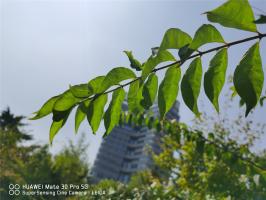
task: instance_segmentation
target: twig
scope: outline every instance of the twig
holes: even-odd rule
[[[249,37],[244,39],[235,41],[213,48],[209,49],[205,51],[200,52],[189,57],[185,60],[185,61],[189,60],[198,56],[201,56],[211,52],[219,50],[223,48],[228,48],[235,45],[247,42],[253,40],[257,39],[261,40],[262,38],[266,37],[266,33],[258,33],[258,35],[256,36]],[[108,94],[117,90],[122,87],[124,87],[129,85],[132,83],[136,82],[136,81],[141,79],[141,76],[132,80],[113,89],[109,90],[106,91],[97,95],[97,97],[103,94]],[[184,64],[183,63],[184,61],[179,60],[177,61],[176,61],[167,65],[160,67],[157,68],[152,70],[151,73],[159,71],[163,69],[165,69],[177,64]],[[86,100],[95,98],[95,94],[94,96],[87,98],[84,100],[82,102]],[[180,68],[181,65],[179,65]]]

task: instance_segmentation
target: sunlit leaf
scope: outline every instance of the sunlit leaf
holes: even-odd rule
[[[206,12],[208,20],[211,22],[219,23],[223,26],[228,27],[239,29],[253,32],[257,32],[257,29],[255,24],[253,23],[254,19],[254,15],[251,7],[248,1],[246,0],[230,0],[225,3],[217,8],[211,11]]]
[[[113,92],[112,99],[108,108],[104,116],[104,123],[106,130],[105,134],[104,134],[106,137],[119,122],[119,120],[122,108],[122,104],[126,94],[123,88],[119,88],[119,89]]]
[[[119,126],[123,126],[124,125],[126,120],[126,116],[124,112],[122,111],[120,115],[119,122]]]
[[[204,24],[197,30],[193,39],[190,45],[189,46],[190,49],[192,49],[196,50],[201,46],[208,43],[212,43],[215,42],[219,43],[223,43],[225,42],[222,36],[218,30],[212,25],[208,24]]]
[[[70,86],[70,90],[72,93],[74,97],[83,98],[85,98],[91,96],[93,93],[92,89],[87,85],[89,84],[80,84],[78,85]]]
[[[104,112],[104,108],[108,98],[107,94],[103,94],[99,96],[92,100],[88,108],[87,117],[89,123],[92,129],[93,133],[97,133],[96,132],[98,129]]]
[[[64,111],[69,109],[75,105],[83,99],[75,97],[71,91],[70,90],[66,90],[68,91],[65,91],[55,103],[54,106],[54,110],[60,111]]]
[[[191,111],[197,115],[199,115],[198,107],[197,104],[197,100],[200,92],[202,73],[202,68],[201,59],[199,58],[195,58],[191,63],[189,67],[185,73],[181,82],[181,91],[183,99],[185,103],[189,108]]]
[[[136,76],[133,71],[127,68],[123,67],[118,67],[113,69],[112,69],[106,76],[103,81],[101,87],[101,92],[105,91],[112,86],[117,85],[122,81],[129,79],[133,79],[137,77]]]
[[[94,94],[100,93],[100,88],[101,90],[102,83],[105,78],[105,76],[99,76],[89,81],[88,84],[89,89],[91,89]]]
[[[181,75],[181,71],[177,64],[171,67],[166,71],[165,76],[162,82],[159,87],[158,96],[158,104],[161,118],[164,118],[165,114],[170,110],[174,103],[176,99],[178,93],[180,77]]]
[[[34,120],[39,119],[46,116],[52,112],[53,110],[54,105],[56,101],[60,98],[60,95],[56,96],[55,96],[51,98],[46,102],[44,104],[40,109],[41,110],[37,111],[35,116],[29,119]]]
[[[155,57],[151,56],[144,65],[143,67],[142,74],[142,80],[145,80],[149,74],[155,67],[161,63],[168,61],[174,61],[176,60],[174,56],[168,51],[166,50],[162,50],[164,51],[159,51],[157,55]]]
[[[227,49],[225,48],[221,50],[212,58],[211,62],[210,60],[210,65],[207,71],[204,76],[204,89],[207,96],[214,106],[218,113],[219,111],[219,101],[218,103],[219,96],[224,84],[226,75],[227,63]]]
[[[77,108],[75,118],[75,131],[77,134],[80,125],[85,118],[87,114],[88,110],[88,107],[90,103],[90,100],[89,99],[81,103],[80,104]]]
[[[143,99],[141,102],[141,105],[146,109],[147,109],[151,106],[152,106],[157,94],[158,84],[158,78],[156,74],[154,73],[152,73],[148,78],[148,79],[145,84],[144,84],[142,93]]]
[[[236,68],[235,70],[233,79],[236,90],[239,95],[246,105],[246,116],[247,116],[251,109],[255,107],[260,97],[262,91],[264,79],[264,76],[262,67],[262,63],[259,50],[259,43],[255,43],[246,53],[241,60],[239,64]]]
[[[179,49],[184,46],[190,43],[191,43],[192,39],[191,38],[188,34],[177,28],[169,28],[165,33],[159,49],[159,51],[169,49]]]
[[[140,71],[142,68],[142,64],[136,59],[134,57],[132,53],[132,51],[124,51],[124,52],[127,56],[130,62],[130,67],[137,70],[138,71]]]
[[[143,98],[142,93],[143,89],[143,85],[140,84],[140,80],[138,80],[134,82],[130,84],[130,85],[127,98],[128,104],[128,110],[133,113],[138,113],[144,110],[142,106],[141,107],[141,102]]]

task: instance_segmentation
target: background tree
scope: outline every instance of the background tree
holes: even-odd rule
[[[9,108],[0,115],[1,126],[0,131],[0,199],[10,199],[10,195],[8,193],[8,185],[11,184],[58,184],[68,184],[66,183],[77,184],[88,183],[89,166],[87,160],[86,151],[88,146],[81,139],[76,146],[71,142],[66,146],[57,154],[53,156],[49,151],[48,145],[24,145],[23,142],[28,141],[34,142],[32,136],[21,131],[23,116],[16,116],[11,113]],[[36,196],[20,196],[20,199],[36,199]],[[54,199],[54,196],[48,196],[44,199]],[[57,199],[64,199],[66,198],[58,195]]]
[[[151,170],[144,171],[133,175],[129,183],[127,184],[106,180],[101,181],[99,184],[92,186],[92,190],[99,191],[105,191],[107,194],[100,196],[91,196],[83,199],[114,199],[118,198],[127,199],[154,199],[158,198],[163,199],[208,199],[221,200],[228,199],[237,200],[241,199],[245,200],[262,199],[266,199],[266,162],[265,151],[255,153],[251,150],[254,146],[256,141],[260,139],[265,130],[265,124],[253,124],[252,120],[247,120],[241,116],[234,120],[229,121],[220,117],[216,118],[209,117],[203,113],[201,119],[196,119],[194,127],[179,123],[175,121],[164,121],[165,125],[161,129],[167,133],[164,137],[162,143],[162,152],[158,155],[154,154],[153,157],[156,164],[160,169],[168,172],[170,176],[161,176]],[[157,129],[159,125],[154,121],[150,128]],[[134,119],[132,123],[139,121]],[[234,133],[237,129],[238,134]]]

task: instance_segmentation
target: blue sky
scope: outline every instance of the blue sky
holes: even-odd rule
[[[160,44],[164,33],[168,28],[176,27],[181,29],[193,36],[198,27],[204,23],[209,23],[203,13],[216,7],[225,1],[202,0],[164,1],[117,1],[45,0],[1,0],[0,4],[1,8],[1,35],[0,44],[1,48],[0,79],[0,110],[9,106],[15,114],[28,116],[39,108],[49,98],[63,91],[70,85],[86,82],[96,76],[105,74],[114,67],[123,66],[129,66],[128,61],[122,50],[131,50],[139,60],[145,61],[151,53],[151,48]],[[74,135],[74,119],[72,114],[68,120],[68,122],[55,138],[51,151],[56,153],[69,140],[77,141],[81,132],[85,132],[89,143],[89,154],[90,162],[94,159],[101,140],[101,134],[104,129],[102,125],[97,136],[92,135],[88,123],[83,123],[77,136]],[[49,143],[49,129],[51,121],[51,116],[37,121],[28,121],[29,125],[26,129],[31,131],[36,141],[40,143]],[[229,48],[229,65],[227,75],[232,74],[235,67],[249,46],[256,41]],[[255,34],[214,25],[220,30],[226,41],[232,41],[254,35]],[[179,94],[178,98],[181,102],[180,120],[190,124],[193,116],[183,103]],[[257,121],[265,121],[266,106],[255,110],[248,118]],[[203,94],[203,89],[199,102],[205,106],[200,108],[210,115],[216,115],[211,105]],[[235,116],[239,112],[244,114],[244,110],[239,110],[237,101],[234,103],[235,108],[229,111],[222,111],[221,115]],[[251,1],[252,6],[266,11],[266,0]],[[266,40],[261,41],[261,48],[264,70],[266,70]],[[203,67],[206,71],[208,65],[208,61],[214,53],[203,58]],[[266,27],[260,26],[259,30],[265,34]],[[158,76],[163,77],[164,72],[160,72]],[[225,88],[222,95],[229,91]],[[259,10],[255,10],[255,14],[260,14]],[[216,44],[209,46],[205,46],[203,50]],[[266,145],[263,141],[260,146]],[[223,105],[223,97],[220,101]],[[183,65],[186,70],[187,65]]]

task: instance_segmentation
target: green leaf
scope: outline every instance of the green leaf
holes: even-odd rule
[[[34,120],[39,119],[46,116],[52,112],[53,110],[54,105],[56,101],[60,98],[60,95],[56,96],[55,96],[51,98],[47,101],[44,104],[40,109],[41,110],[37,111],[35,116],[31,118],[30,119],[30,120]]]
[[[255,24],[253,23],[254,19],[254,15],[250,5],[247,0],[230,0],[225,3],[217,8],[211,11],[206,12],[208,20],[211,22],[218,23],[223,26],[228,27],[244,30],[253,32],[257,32],[257,29]]]
[[[197,100],[200,92],[201,83],[202,71],[201,59],[198,57],[192,61],[189,67],[184,75],[182,80],[181,83],[181,91],[183,99],[185,103],[193,113],[195,113],[198,117],[199,113],[197,104]]]
[[[164,35],[163,39],[160,46],[159,51],[165,50],[168,49],[179,49],[184,46],[190,43],[191,43],[192,39],[188,34],[177,28],[169,28]]]
[[[161,84],[160,85],[158,95],[158,102],[160,114],[161,119],[163,119],[165,115],[171,108],[176,100],[177,95],[178,93],[180,77],[181,77],[181,71],[177,64],[171,67],[166,71],[165,76]]]
[[[106,130],[105,134],[104,134],[106,137],[119,122],[120,115],[122,108],[122,104],[126,94],[123,88],[119,88],[119,89],[113,92],[112,99],[108,108],[104,116],[104,123]]]
[[[234,74],[233,80],[235,88],[237,92],[246,105],[246,116],[247,116],[251,109],[255,107],[260,97],[262,91],[264,79],[264,76],[262,67],[262,63],[259,50],[259,43],[257,42],[248,50],[241,60],[239,64],[236,68]]]
[[[119,126],[123,126],[125,123],[126,117],[124,112],[122,111],[120,115],[119,122]]]
[[[190,49],[192,49],[196,50],[201,46],[208,43],[212,43],[214,42],[221,43],[225,43],[225,42],[219,31],[212,25],[208,24],[204,24],[197,30],[193,39],[190,45],[189,46]]]
[[[127,56],[130,62],[130,67],[137,70],[138,71],[140,71],[142,69],[142,65],[139,61],[135,59],[132,53],[132,51],[124,51],[124,52]]]
[[[128,110],[133,113],[138,113],[143,111],[144,110],[142,106],[141,107],[141,102],[143,98],[142,93],[143,89],[143,85],[140,84],[140,80],[138,80],[130,84],[129,90],[127,98],[128,104]]]
[[[228,49],[224,48],[217,53],[210,62],[210,65],[207,71],[204,76],[204,89],[207,96],[214,106],[217,112],[219,112],[219,101],[218,103],[219,96],[224,84],[226,76],[227,62],[227,50]]]
[[[88,84],[89,89],[92,90],[93,94],[101,93],[100,92],[101,86],[103,81],[105,78],[105,76],[99,76],[89,81]]]
[[[157,94],[158,84],[158,78],[156,74],[154,73],[152,73],[148,78],[148,79],[145,84],[144,84],[142,93],[143,99],[141,102],[141,105],[146,109],[147,109],[151,106],[152,106]]]
[[[107,94],[103,94],[99,96],[92,100],[88,108],[87,117],[89,123],[92,129],[93,133],[96,133],[98,129],[104,112],[104,108],[108,98]]]
[[[183,46],[185,47],[180,48],[180,51],[179,49],[178,54],[182,62],[183,60],[183,62],[188,58],[189,58],[194,51],[194,50],[189,48],[189,44],[187,45]]]
[[[58,132],[64,125],[67,120],[70,113],[73,107],[65,111],[55,111],[54,109],[53,114],[53,120],[52,124],[50,128],[50,143],[51,145],[55,136]]]
[[[75,131],[77,134],[80,125],[85,118],[88,110],[88,107],[90,103],[90,99],[87,100],[81,103],[80,104],[77,108],[75,118]]]
[[[75,97],[71,91],[70,90],[66,90],[68,91],[65,91],[55,103],[54,106],[54,110],[60,111],[64,111],[69,109],[75,105],[83,99]]]
[[[161,50],[163,51],[159,51],[158,53],[155,57],[151,56],[144,65],[143,67],[142,74],[142,80],[144,81],[150,73],[155,67],[161,63],[168,61],[176,61],[175,57],[168,51],[166,50]]]
[[[243,99],[240,99],[239,103],[239,107],[242,107],[245,103]]]
[[[101,92],[105,91],[112,86],[117,85],[122,81],[129,79],[133,79],[137,77],[136,76],[133,71],[127,68],[123,67],[118,67],[113,69],[112,69],[106,76],[102,83],[101,90]]]
[[[70,90],[72,93],[74,97],[81,98],[85,98],[90,96],[94,93],[93,92],[91,88],[89,88],[88,84],[80,84],[78,85],[70,86]]]
[[[256,24],[265,24],[266,22],[266,15],[260,15],[260,17],[256,20],[253,22]]]

